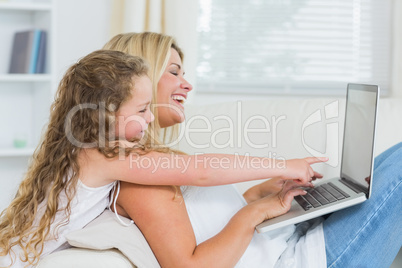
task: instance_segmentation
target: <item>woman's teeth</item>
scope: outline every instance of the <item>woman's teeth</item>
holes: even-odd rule
[[[185,97],[184,97],[180,95],[174,95],[173,94],[172,99],[178,101],[179,103],[184,104],[185,100],[186,100]]]

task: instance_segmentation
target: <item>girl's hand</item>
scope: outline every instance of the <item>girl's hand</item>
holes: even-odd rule
[[[322,175],[316,172],[312,169],[310,165],[317,163],[324,162],[328,161],[328,158],[324,157],[308,157],[303,159],[295,159],[287,160],[285,166],[282,170],[282,175],[279,177],[285,180],[293,180],[301,184],[305,184],[309,183],[317,178],[322,178]]]

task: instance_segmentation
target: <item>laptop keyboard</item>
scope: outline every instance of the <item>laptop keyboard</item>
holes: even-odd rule
[[[319,185],[314,188],[306,189],[307,194],[303,196],[296,196],[295,199],[306,211],[312,208],[320,207],[320,206],[335,202],[349,197],[351,197],[332,183],[330,182],[328,183]]]

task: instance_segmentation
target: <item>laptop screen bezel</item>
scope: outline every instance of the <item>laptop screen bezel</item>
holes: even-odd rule
[[[371,187],[373,179],[374,158],[375,140],[376,134],[377,116],[378,112],[379,94],[380,88],[376,85],[358,84],[350,83],[347,86],[347,90],[345,110],[345,118],[344,122],[343,141],[342,149],[341,168],[341,178],[347,182],[353,185],[361,185],[347,175],[347,174],[343,173],[344,150],[345,142],[346,124],[347,120],[346,119],[348,106],[349,96],[349,90],[355,90],[372,92],[376,93],[375,113],[374,116],[374,127],[372,135],[373,135],[373,139],[371,151],[372,153],[371,157],[370,170],[370,180],[368,190],[364,190],[364,191],[368,199],[371,195],[371,191],[372,187]]]

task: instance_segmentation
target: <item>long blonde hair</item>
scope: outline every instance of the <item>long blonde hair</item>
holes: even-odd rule
[[[151,142],[152,137],[154,139],[152,142],[156,142],[160,144],[174,142],[178,135],[179,124],[166,128],[162,131],[159,122],[158,112],[155,107],[157,103],[158,105],[157,94],[158,83],[168,63],[171,52],[171,48],[175,49],[178,53],[182,61],[184,57],[182,50],[178,46],[173,37],[159,33],[149,32],[143,32],[141,33],[130,33],[118,34],[105,44],[103,49],[107,49],[121,51],[136,56],[140,56],[147,60],[150,65],[150,69],[149,76],[152,82],[153,93],[152,104],[152,111],[155,116],[155,120],[150,125],[148,129],[149,139],[147,142]]]
[[[83,147],[70,142],[69,136],[85,144],[90,144],[106,157],[116,157],[120,149],[113,134],[115,113],[123,102],[131,97],[131,91],[134,86],[134,78],[149,74],[148,66],[141,58],[128,55],[122,52],[106,50],[99,50],[88,55],[69,68],[60,83],[56,95],[55,100],[51,108],[49,124],[41,142],[35,151],[32,161],[25,177],[21,184],[13,201],[0,215],[0,256],[12,255],[14,245],[21,248],[24,256],[14,256],[29,265],[35,265],[39,260],[45,241],[55,234],[50,234],[50,227],[53,222],[58,211],[65,209],[67,217],[57,228],[68,223],[71,210],[70,203],[75,194],[75,190],[80,170],[78,163],[78,156]],[[78,109],[69,121],[69,132],[66,128],[66,119],[72,109],[82,108],[89,103],[92,108]],[[67,208],[61,208],[59,197],[64,190],[68,200]],[[105,108],[104,123],[99,117],[101,103]],[[45,206],[45,211],[43,215],[39,215],[38,210],[39,206]]]

